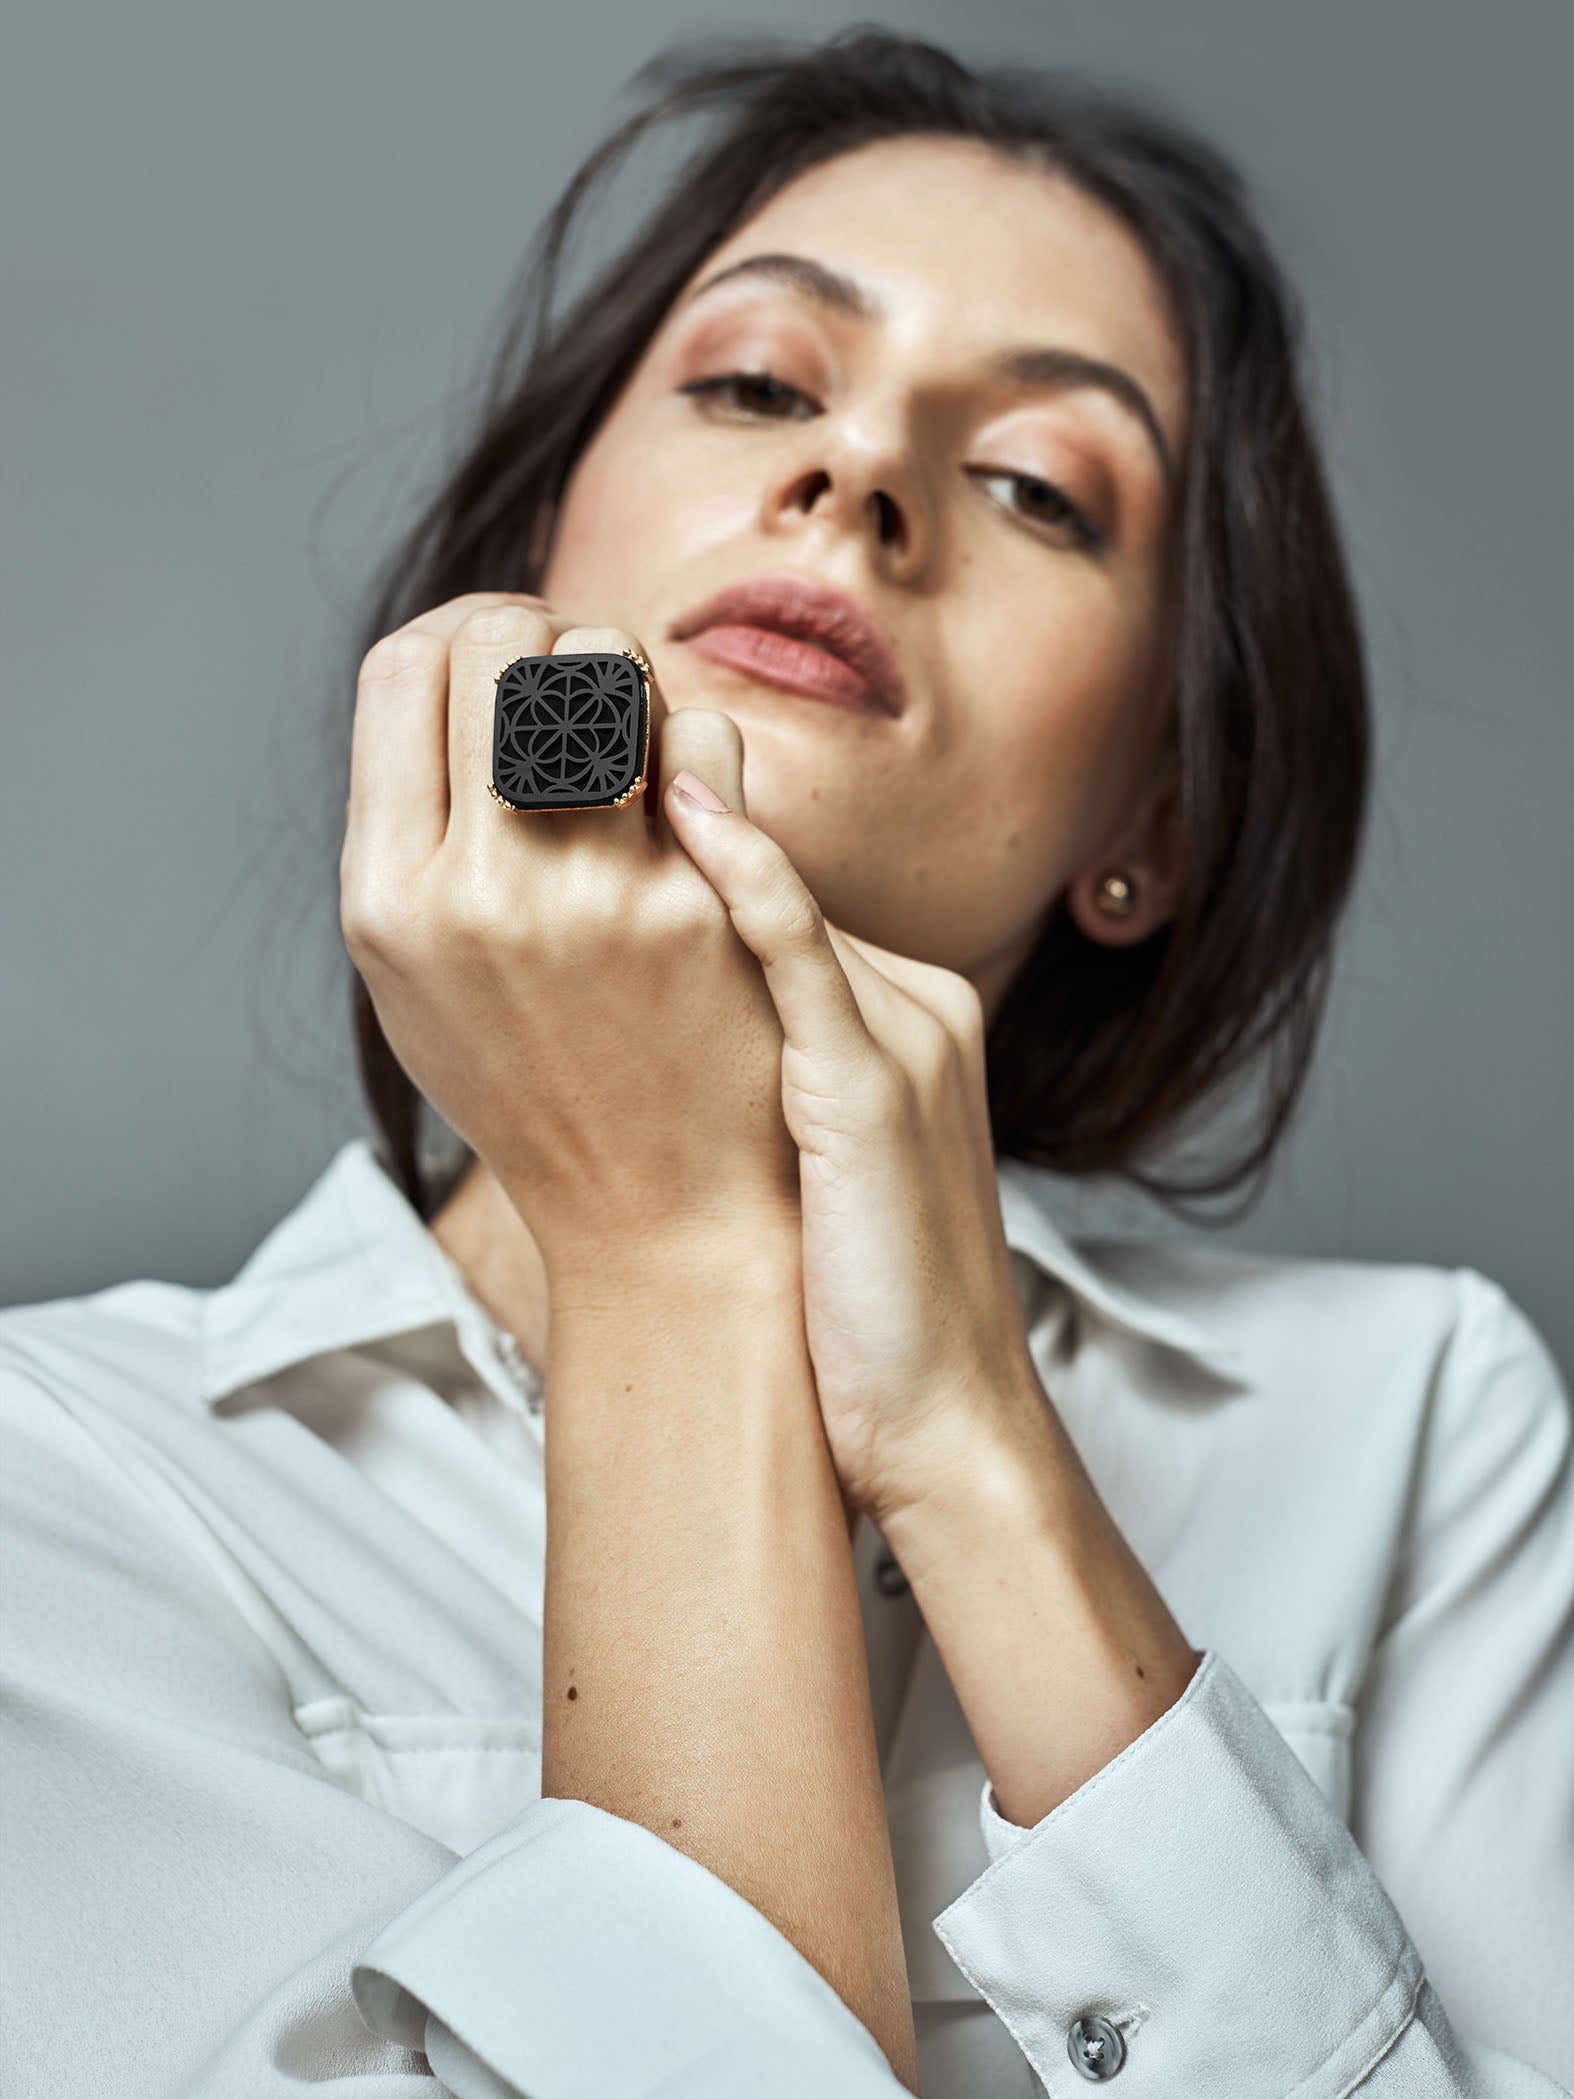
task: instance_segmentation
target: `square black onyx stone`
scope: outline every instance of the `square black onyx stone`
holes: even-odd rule
[[[491,784],[499,798],[518,810],[613,808],[630,801],[643,785],[649,733],[648,695],[644,675],[635,660],[618,652],[527,655],[509,664],[496,680]]]

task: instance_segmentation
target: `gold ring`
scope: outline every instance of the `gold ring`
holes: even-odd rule
[[[654,668],[638,645],[627,643],[615,651],[552,653],[514,659],[497,674],[493,724],[492,769],[485,786],[494,803],[510,813],[557,813],[622,808],[646,790]],[[633,663],[640,677],[637,695],[609,671],[619,657]],[[620,707],[607,708],[620,682]],[[498,786],[500,772],[508,794]]]

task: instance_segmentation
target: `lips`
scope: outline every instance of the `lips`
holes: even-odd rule
[[[788,570],[753,578],[727,588],[679,617],[672,625],[671,639],[692,641],[699,652],[777,684],[860,712],[897,716],[907,701],[904,684],[893,651],[873,619],[854,599],[814,579]]]

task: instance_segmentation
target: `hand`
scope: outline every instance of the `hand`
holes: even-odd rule
[[[798,1149],[805,1327],[824,1425],[844,1496],[882,1527],[987,1448],[1011,1447],[1016,1433],[1041,1434],[1046,1401],[1028,1346],[1004,1236],[987,1104],[982,1001],[965,976],[886,950],[829,924],[783,850],[750,822],[734,794],[727,814],[671,804],[674,829],[728,908],[739,937],[758,959],[782,1026],[781,1097],[784,1121]]]
[[[656,1244],[723,1261],[762,1238],[797,1249],[797,1154],[779,1107],[781,1029],[757,962],[737,941],[724,906],[668,829],[659,792],[648,791],[620,810],[509,814],[488,794],[496,675],[519,655],[620,650],[635,638],[622,629],[571,624],[539,597],[484,592],[452,599],[379,640],[363,659],[358,681],[341,882],[341,927],[393,1052],[414,1083],[496,1176],[539,1244],[548,1276],[616,1287],[619,1263]],[[741,804],[742,738],[731,718],[710,709],[668,710],[651,681],[651,787],[688,762]]]

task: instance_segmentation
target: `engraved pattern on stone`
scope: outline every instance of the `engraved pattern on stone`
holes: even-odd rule
[[[633,660],[616,652],[522,658],[509,665],[498,681],[494,732],[493,779],[498,792],[517,806],[611,802],[637,778],[641,749],[642,678]]]

